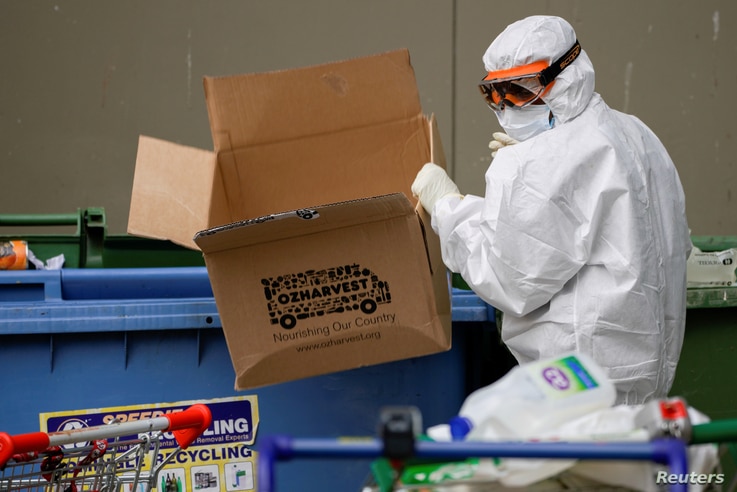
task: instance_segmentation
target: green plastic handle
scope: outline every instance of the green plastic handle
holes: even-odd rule
[[[0,214],[0,226],[40,226],[63,225],[78,225],[80,218],[79,214],[61,214]]]
[[[725,419],[692,426],[692,438],[690,444],[722,443],[733,442],[737,442],[737,419]]]

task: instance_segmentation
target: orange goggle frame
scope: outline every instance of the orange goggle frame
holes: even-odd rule
[[[507,106],[520,108],[530,105],[539,99],[552,87],[552,83],[559,74],[579,56],[581,49],[580,43],[576,41],[573,47],[551,65],[543,61],[534,62],[526,65],[508,69],[488,72],[479,85],[479,89],[490,108],[497,111],[503,110]]]

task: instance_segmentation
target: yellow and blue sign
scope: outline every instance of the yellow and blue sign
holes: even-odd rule
[[[185,410],[194,403],[204,403],[211,411],[212,423],[192,444],[178,454],[160,473],[155,487],[160,492],[189,492],[244,491],[255,490],[256,453],[250,448],[254,443],[259,420],[257,395],[252,395],[200,401],[186,401],[43,413],[39,415],[41,431],[51,433],[86,427],[104,425],[114,421],[125,422],[150,419]],[[157,463],[164,460],[178,448],[172,433],[164,433],[161,438]],[[125,492],[138,492],[127,488]]]

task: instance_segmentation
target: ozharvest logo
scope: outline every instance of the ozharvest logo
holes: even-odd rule
[[[261,279],[271,323],[278,324],[285,329],[293,329],[300,320],[349,311],[360,311],[366,314],[372,314],[380,304],[391,303],[388,283],[382,280],[369,269],[355,264],[316,270],[310,270]]]

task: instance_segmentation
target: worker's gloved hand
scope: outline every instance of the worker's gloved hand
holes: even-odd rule
[[[519,142],[506,134],[502,132],[496,132],[492,134],[493,140],[491,140],[488,147],[492,150],[491,154],[492,158],[495,158],[498,151],[501,148],[519,143]]]
[[[441,198],[448,195],[462,196],[457,186],[447,174],[443,168],[433,163],[426,163],[418,173],[411,187],[412,194],[417,197],[425,210],[430,214],[436,202]]]

